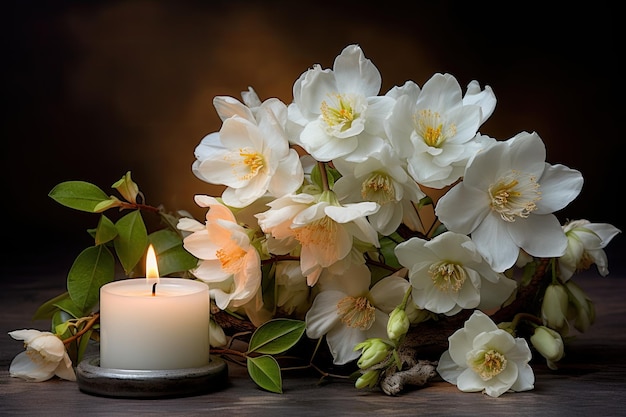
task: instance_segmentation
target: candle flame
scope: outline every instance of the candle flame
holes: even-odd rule
[[[152,244],[150,244],[147,251],[146,260],[146,280],[151,286],[159,282],[159,276],[158,265],[156,256],[155,251]]]

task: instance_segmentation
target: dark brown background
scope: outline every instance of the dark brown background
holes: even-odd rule
[[[219,129],[220,124],[211,102],[215,95],[235,96],[252,85],[262,99],[276,97],[290,103],[292,85],[299,75],[316,62],[328,69],[345,45],[358,42],[383,75],[383,92],[410,79],[421,85],[436,71],[454,74],[464,88],[473,78],[492,87],[498,99],[496,110],[480,132],[504,140],[522,131],[537,131],[548,146],[548,162],[565,164],[582,172],[586,181],[580,197],[557,215],[563,221],[569,218],[611,223],[623,230],[623,138],[622,73],[617,61],[624,49],[616,37],[618,10],[607,1],[596,1],[579,8],[570,2],[567,8],[541,6],[546,2],[491,2],[414,1],[408,6],[398,1],[371,2],[219,1],[11,1],[3,3],[4,79],[3,221],[4,263],[18,267],[33,266],[69,268],[72,259],[91,242],[85,230],[96,225],[96,216],[64,208],[46,196],[57,183],[68,180],[87,180],[112,193],[110,186],[129,170],[150,203],[202,215],[193,202],[193,194],[210,193],[212,188],[192,175],[193,150],[205,134]],[[620,234],[609,247],[609,268],[613,270],[623,265],[624,236]]]

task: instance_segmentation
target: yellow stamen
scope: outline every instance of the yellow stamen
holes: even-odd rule
[[[443,261],[430,265],[429,273],[435,287],[442,292],[458,292],[463,285],[467,277],[465,270],[461,265],[444,261]]]
[[[488,350],[482,350],[476,353],[473,358],[468,359],[468,365],[485,381],[486,381],[496,376],[506,369],[507,364],[507,360],[505,356],[499,352],[493,349]]]
[[[513,222],[518,217],[523,218],[527,218],[537,207],[536,203],[541,199],[541,193],[539,189],[539,185],[534,176],[522,173],[520,171],[512,170],[489,187],[489,194],[491,198],[490,207],[495,211],[499,213],[502,219],[509,222]]]
[[[375,318],[375,309],[365,297],[358,297],[346,296],[337,303],[337,314],[341,317],[341,321],[349,327],[365,330],[369,329],[373,323]]]
[[[246,253],[240,246],[233,244],[224,247],[216,251],[216,256],[220,262],[223,270],[232,273],[234,273],[240,270],[243,261]]]
[[[346,95],[340,94],[336,94],[330,98],[333,102],[329,105],[326,101],[322,102],[320,110],[323,119],[329,127],[339,127],[339,131],[344,131],[348,129],[352,126],[352,122],[360,115],[355,110],[353,103],[353,99]]]
[[[321,218],[295,230],[295,238],[301,243],[305,245],[333,245],[333,237],[336,235],[337,223],[329,217],[325,216]]]
[[[364,200],[377,202],[381,205],[394,201],[395,201],[395,188],[393,183],[389,176],[385,174],[377,172],[374,172],[362,183],[361,194]]]
[[[425,109],[414,114],[414,125],[416,133],[423,138],[424,142],[429,146],[434,147],[441,147],[447,138],[453,137],[456,133],[456,125],[452,123],[445,125],[440,114],[429,109]]]

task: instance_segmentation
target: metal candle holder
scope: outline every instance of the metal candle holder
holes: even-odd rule
[[[80,362],[76,370],[77,381],[80,390],[88,394],[107,397],[126,398],[158,398],[191,396],[204,394],[224,388],[228,381],[228,370],[227,365],[222,359],[211,356],[208,365],[196,368],[165,370],[131,370],[104,368],[100,367],[100,355],[89,357]]]

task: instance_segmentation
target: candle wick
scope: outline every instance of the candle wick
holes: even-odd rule
[[[156,287],[157,283],[154,283],[152,287],[152,296],[155,296],[156,294]]]

